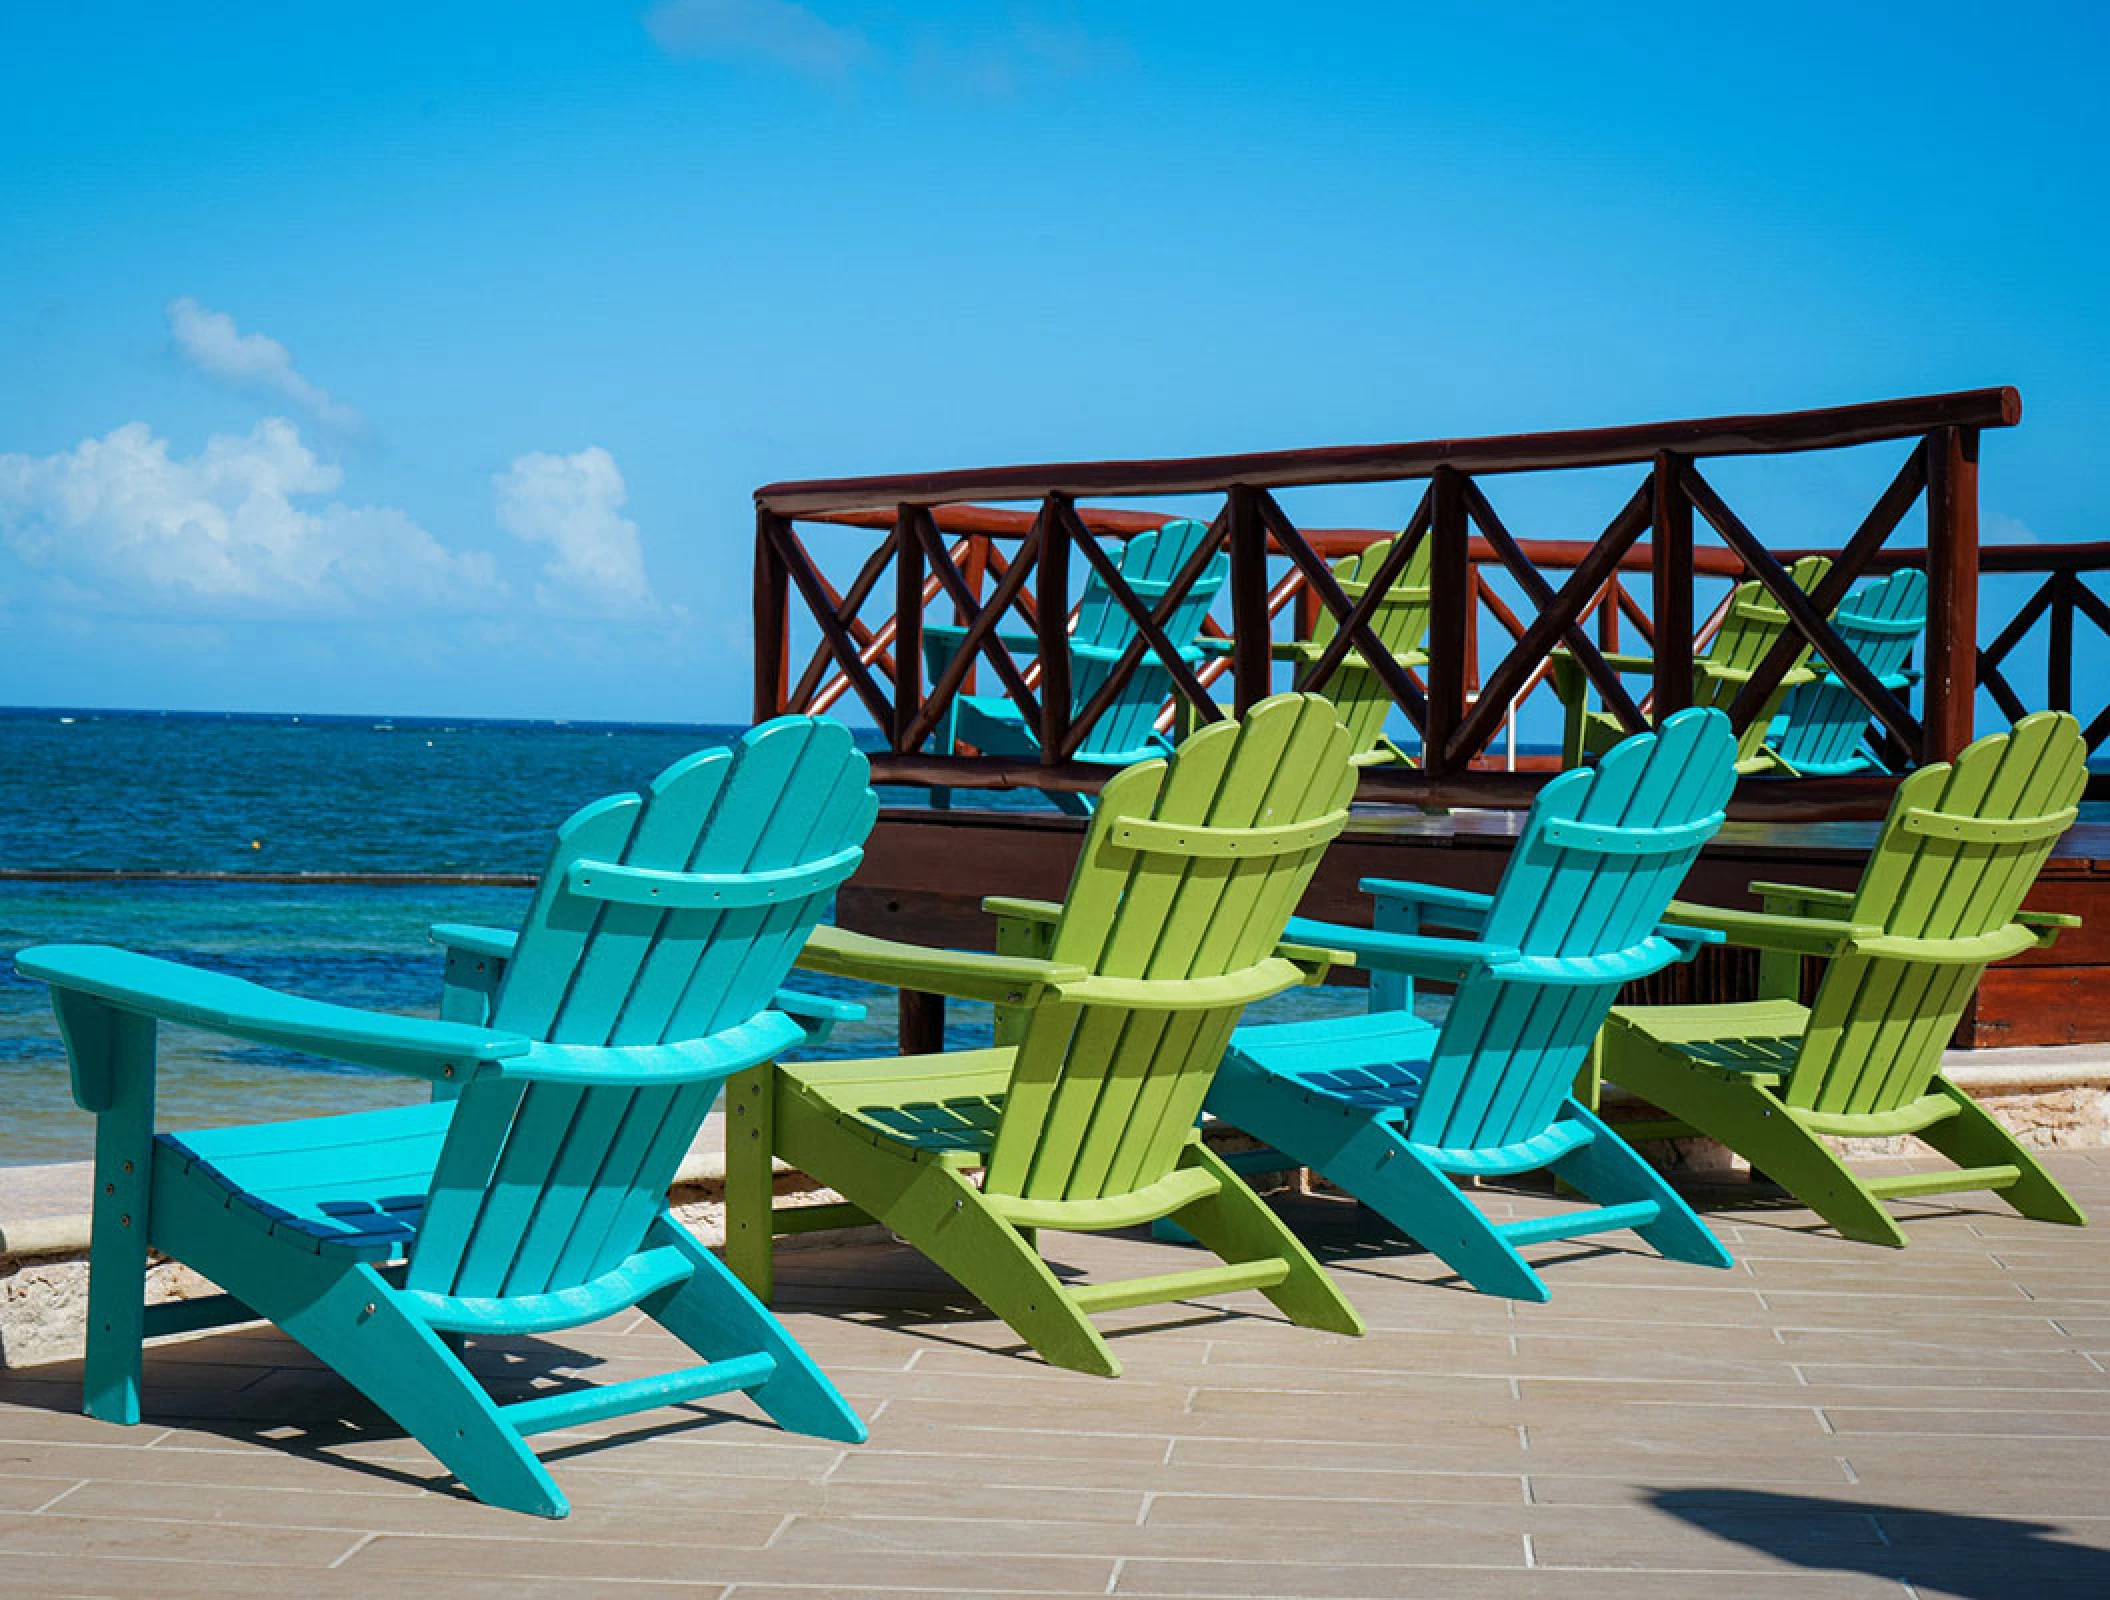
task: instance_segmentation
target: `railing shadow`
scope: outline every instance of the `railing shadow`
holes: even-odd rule
[[[1681,1489],[1651,1491],[1649,1503],[1702,1531],[1807,1570],[1858,1573],[1906,1584],[1921,1596],[1947,1596],[1957,1600],[2011,1600],[2019,1595],[2110,1595],[2110,1549],[2065,1541],[2055,1523],[1750,1490]]]

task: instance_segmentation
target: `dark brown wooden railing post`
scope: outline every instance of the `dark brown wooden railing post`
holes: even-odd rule
[[[1068,642],[1070,532],[1067,519],[1058,513],[1065,497],[1049,494],[1042,519],[1043,535],[1034,578],[1036,602],[1035,622],[1041,675],[1039,682],[1041,765],[1053,765],[1059,762],[1069,734],[1071,705],[1071,678]]]
[[[1655,629],[1651,716],[1655,724],[1691,704],[1694,625],[1693,584],[1693,506],[1683,484],[1676,455],[1659,451],[1654,458],[1652,482],[1652,615]]]
[[[901,1052],[906,1055],[936,1054],[944,1050],[946,1027],[946,1000],[940,995],[904,989],[898,995],[897,1036]]]
[[[1254,704],[1268,696],[1272,689],[1271,620],[1267,610],[1267,535],[1255,490],[1241,484],[1228,488],[1226,504],[1229,575],[1233,619],[1235,711],[1241,716]]]
[[[896,541],[893,727],[889,731],[891,748],[902,753],[911,753],[908,741],[922,707],[923,693],[922,631],[925,570],[924,552],[914,524],[915,508],[904,504],[897,509],[895,527]]]
[[[1926,438],[1929,584],[1928,637],[1923,761],[1950,760],[1972,741],[1975,709],[1979,562],[1978,491],[1979,434],[1976,428],[1951,426],[1935,430]]]
[[[2078,580],[2069,571],[2053,574],[2054,593],[2049,618],[2050,627],[2047,651],[2047,700],[2049,709],[2069,712],[2073,711],[2073,639],[2076,604],[2073,592],[2080,587]]]
[[[789,575],[770,537],[775,514],[757,506],[752,587],[753,675],[752,721],[758,724],[789,709],[786,703],[789,680]]]
[[[1464,478],[1455,468],[1438,465],[1431,474],[1430,626],[1426,678],[1428,689],[1423,762],[1432,774],[1447,774],[1456,768],[1451,747],[1454,733],[1466,717],[1470,610],[1473,602],[1472,579]]]

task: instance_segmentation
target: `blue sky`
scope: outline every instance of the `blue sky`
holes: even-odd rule
[[[769,479],[1071,457],[1138,456],[1580,426],[2015,383],[2026,421],[1985,445],[1988,537],[2110,537],[2104,374],[2110,371],[2110,103],[2097,82],[2110,27],[2096,6],[1708,7],[853,4],[679,0],[662,6],[10,6],[0,24],[0,703],[709,720],[745,715],[750,490]],[[1779,543],[1820,542],[1849,530],[1901,452],[1725,475],[1747,520]],[[1518,532],[1577,534],[1630,484],[1500,486]],[[1299,502],[1312,521],[1397,519],[1407,507],[1395,490]]]

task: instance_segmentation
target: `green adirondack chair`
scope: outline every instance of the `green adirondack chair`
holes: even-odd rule
[[[568,1507],[525,1435],[737,1389],[787,1428],[851,1442],[865,1437],[861,1421],[781,1326],[666,1209],[667,1187],[724,1080],[804,1036],[771,998],[838,884],[855,869],[877,808],[865,762],[840,724],[786,717],[667,769],[646,796],[614,795],[567,821],[519,937],[452,929],[450,1013],[476,1021],[411,1019],[286,996],[234,978],[96,945],[24,950],[17,969],[52,986],[80,1106],[98,1115],[86,1411],[109,1421],[139,1420],[143,1337],[233,1322],[269,1319],[348,1379],[486,1503],[557,1517]],[[432,1080],[447,1093],[425,1105],[277,1123],[155,1134],[155,1030],[162,1021]],[[636,1305],[705,1359],[665,1374],[495,1404],[458,1356],[462,1337],[531,1335],[582,1325]],[[143,1308],[143,1274],[149,1246],[193,1267],[227,1292],[214,1299]]]
[[[1352,761],[1359,767],[1411,763],[1411,757],[1385,735],[1384,727],[1395,703],[1388,688],[1360,651],[1351,649],[1319,692],[1333,702],[1352,739]],[[1369,620],[1372,631],[1394,660],[1407,669],[1424,665],[1428,657],[1422,647],[1430,624],[1429,576],[1432,541],[1424,538],[1377,604]],[[1394,542],[1388,538],[1334,562],[1330,571],[1350,602],[1360,602],[1391,551]],[[1321,608],[1309,638],[1274,643],[1272,656],[1297,663],[1298,688],[1336,635],[1339,623],[1331,611]],[[1231,641],[1211,641],[1208,645],[1227,650]]]
[[[1734,741],[1721,711],[1690,709],[1620,743],[1594,768],[1566,772],[1541,792],[1494,895],[1365,879],[1379,906],[1374,931],[1292,918],[1290,938],[1349,951],[1374,974],[1370,1014],[1239,1028],[1207,1101],[1209,1112],[1270,1145],[1281,1157],[1322,1174],[1430,1249],[1480,1291],[1542,1302],[1549,1292],[1518,1246],[1630,1228],[1667,1257],[1727,1268],[1731,1256],[1661,1177],[1569,1091],[1620,985],[1689,955],[1706,936],[1657,926],[1698,852],[1719,827],[1734,778]],[[1504,1177],[1545,1167],[1596,1204],[1507,1223],[1493,1221],[1460,1187],[1461,1178]],[[1411,984],[1377,977],[1398,972],[1457,985],[1441,1029],[1414,1016]],[[1427,937],[1424,926],[1459,930],[1465,937]]]
[[[1154,650],[1148,650],[1088,734],[1075,760],[1115,768],[1166,754],[1171,743],[1156,730],[1155,722],[1174,690],[1171,675]],[[1133,620],[1094,570],[1086,582],[1070,637],[1071,712],[1080,712],[1099,691],[1137,634]],[[950,754],[963,742],[993,756],[1036,757],[1040,750],[1038,730],[1028,727],[1008,695],[956,694],[935,736],[937,751]],[[1177,519],[1126,541],[1115,564],[1140,601],[1153,609],[1207,536],[1208,526],[1192,519]],[[1228,575],[1228,555],[1218,551],[1167,620],[1163,630],[1191,665],[1203,659],[1197,641],[1203,621]],[[965,640],[965,626],[925,621],[923,628],[926,675],[934,682]],[[1050,791],[1049,800],[1072,815],[1089,815],[1090,797]],[[1028,634],[999,635],[1006,648],[1028,656],[1038,650],[1038,639]],[[934,795],[940,805],[949,801],[949,790]]]
[[[1065,904],[988,901],[1000,922],[997,955],[937,951],[820,928],[800,964],[815,970],[999,1005],[998,1046],[929,1056],[781,1064],[744,1075],[729,1092],[728,1256],[762,1299],[770,1295],[773,1236],[801,1216],[770,1210],[772,1150],[926,1253],[1055,1365],[1113,1377],[1120,1369],[1089,1313],[1240,1289],[1259,1289],[1298,1324],[1358,1333],[1362,1323],[1306,1250],[1200,1139],[1193,1123],[1244,1005],[1308,979],[1278,946],[1284,924],[1345,817],[1354,782],[1346,733],[1323,698],[1283,694],[1188,738],[1170,760],[1138,764],[1109,779],[1090,824]],[[1036,1248],[1038,1230],[1098,1231],[1128,1227],[1171,1216],[1225,1263],[1205,1269],[1081,1287],[1059,1281]]]
[[[2086,778],[2084,742],[2072,716],[2045,711],[1968,747],[1955,762],[1923,767],[1901,783],[1859,887],[1850,893],[1754,883],[1766,909],[1758,914],[1679,904],[1672,917],[1763,952],[1760,999],[1739,1004],[1617,1007],[1601,1041],[1603,1075],[1742,1155],[1851,1239],[1898,1246],[1906,1242],[1883,1199],[1963,1190],[1996,1189],[2024,1216],[2075,1224],[2086,1219],[2038,1161],[2001,1125],[1940,1073],[1940,1056],[1988,963],[2052,941],[2075,917],[2024,913],[2018,908],[2060,835],[2073,821]],[[1822,1137],[1889,1137],[1913,1134],[1958,1165],[1956,1170],[1858,1178]],[[1800,957],[1829,958],[1809,1007],[1795,1000]]]
[[[1790,775],[1831,776],[1884,769],[1865,747],[1871,715],[1860,697],[1819,660],[1813,680],[1796,685],[1786,696],[1760,754],[1775,768]],[[1831,620],[1841,638],[1887,689],[1907,691],[1918,676],[1908,667],[1912,648],[1926,626],[1926,574],[1908,567],[1863,586],[1845,600]]]
[[[1722,623],[1704,655],[1694,659],[1692,705],[1727,710],[1789,624],[1786,614],[1762,584],[1751,579],[1734,588]],[[1568,650],[1552,651],[1553,686],[1564,707],[1563,766],[1574,767],[1608,749],[1626,734],[1616,716],[1589,709],[1590,683]],[[1806,643],[1775,691],[1737,740],[1738,771],[1748,773],[1768,771],[1774,764],[1762,753],[1767,733],[1785,695],[1815,678]],[[1807,594],[1830,570],[1830,558],[1810,555],[1797,561],[1789,571],[1796,585]],[[1607,663],[1621,673],[1643,674],[1654,670],[1651,657],[1607,654]]]

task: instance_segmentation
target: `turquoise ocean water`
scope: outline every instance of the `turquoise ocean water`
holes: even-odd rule
[[[738,735],[730,728],[366,718],[312,718],[0,709],[0,868],[267,873],[535,874],[555,826],[575,808],[609,792],[638,788],[677,757]],[[0,882],[0,1166],[83,1159],[92,1152],[92,1120],[71,1106],[65,1060],[45,990],[13,973],[15,951],[48,942],[109,943],[201,965],[317,998],[413,1014],[436,1011],[440,961],[424,930],[439,920],[516,926],[529,894],[520,887],[242,882]],[[421,1098],[423,1084],[179,1030],[162,1030],[161,1126],[186,1127],[359,1109]],[[886,991],[802,976],[805,985],[868,1003],[868,1021],[839,1031],[829,1053],[883,1053],[896,1023]],[[949,1037],[962,1045],[987,1041],[986,1010],[956,1006]],[[1288,1003],[1299,1012],[1354,1007],[1359,990],[1322,997],[1309,992]],[[921,803],[920,791],[882,791],[886,804]],[[1039,805],[1032,797],[998,797],[998,804]]]

